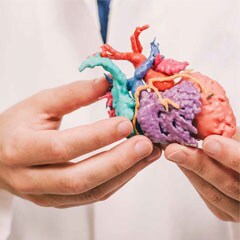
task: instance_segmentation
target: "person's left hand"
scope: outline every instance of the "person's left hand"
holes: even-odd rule
[[[240,222],[240,165],[240,129],[238,129],[238,133],[235,138],[236,140],[217,135],[213,135],[206,138],[203,143],[203,149],[196,149],[189,147],[182,146],[178,144],[170,144],[165,150],[165,155],[167,159],[176,163],[187,177],[205,202],[209,209],[220,219],[226,221]]]

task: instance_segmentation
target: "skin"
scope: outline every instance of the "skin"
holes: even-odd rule
[[[105,94],[109,87],[105,78],[88,81],[79,81],[60,87],[44,90],[8,109],[0,115],[0,188],[8,191],[41,206],[63,208],[89,204],[106,199],[123,186],[140,171],[160,157],[161,153],[157,147],[153,147],[152,143],[144,136],[136,136],[123,142],[108,150],[104,151],[80,161],[69,162],[73,159],[115,142],[128,136],[132,131],[132,124],[127,118],[119,117],[103,120],[91,124],[64,130],[59,130],[63,116],[81,107],[89,105]]]
[[[222,136],[214,135],[205,138],[202,149],[196,149],[182,146],[178,144],[170,144],[165,150],[165,155],[167,159],[176,163],[189,180],[200,195],[210,210],[221,220],[226,221],[240,222],[240,164],[240,130],[239,127],[237,133],[234,138],[235,139],[227,138]]]

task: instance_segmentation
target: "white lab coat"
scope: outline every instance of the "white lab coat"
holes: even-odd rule
[[[191,185],[175,165],[162,158],[140,173],[120,191],[106,201],[92,205],[62,210],[39,207],[1,191],[0,196],[0,240],[67,240],[130,240],[134,239],[143,240],[151,239],[176,240],[229,240],[237,239],[237,224],[226,223],[219,220],[210,212]],[[88,70],[82,73],[77,70],[79,63],[89,55],[97,51],[101,43],[95,0],[0,0],[0,111],[20,100],[42,89],[67,83],[79,79],[88,79],[102,74],[102,70]],[[165,56],[174,58],[178,60],[186,60],[191,63],[191,67],[217,79],[225,88],[229,96],[237,118],[240,119],[238,102],[240,87],[238,74],[240,63],[239,51],[240,47],[238,22],[239,4],[238,0],[112,0],[109,24],[108,41],[114,48],[124,51],[130,49],[129,37],[132,33],[135,27],[147,23],[152,27],[143,33],[141,38],[146,56],[149,52],[149,42],[156,36],[160,44],[161,51]],[[63,128],[74,126],[106,117],[104,110],[104,101],[90,107],[77,111],[64,119]],[[127,62],[116,62],[130,77],[133,73],[133,67]]]

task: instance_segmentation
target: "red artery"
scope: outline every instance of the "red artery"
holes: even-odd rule
[[[108,108],[108,113],[109,117],[114,117],[116,116],[115,111],[115,109],[113,107],[113,97],[111,92],[109,90],[105,95],[99,98],[99,100],[102,99],[106,98],[107,100],[106,104],[106,108]]]
[[[101,47],[102,51],[101,52],[101,56],[116,60],[126,60],[132,63],[135,68],[139,67],[143,62],[147,59],[145,55],[142,54],[142,46],[139,40],[139,36],[141,32],[149,28],[149,25],[145,25],[142,27],[137,27],[134,33],[131,37],[131,42],[132,52],[119,52],[114,49],[109,45],[105,44]],[[160,78],[158,79],[168,76],[162,72],[158,72],[150,68],[144,78],[144,80],[148,83],[149,79],[154,78]],[[174,82],[173,81],[161,82],[154,82],[154,86],[158,88],[159,91],[163,91],[170,88],[174,86]]]

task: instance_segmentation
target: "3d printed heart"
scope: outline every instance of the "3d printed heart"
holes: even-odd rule
[[[139,38],[140,33],[150,26],[137,27],[131,38],[132,52],[118,52],[109,45],[105,43],[101,48],[101,52],[94,54],[87,59],[80,65],[79,70],[82,71],[87,68],[93,68],[97,66],[103,67],[106,71],[111,73],[111,78],[106,74],[106,79],[110,82],[111,86],[109,90],[106,94],[108,111],[110,117],[119,116],[124,116],[132,121],[134,128],[132,135],[137,134],[143,134],[150,138],[154,143],[165,145],[175,142],[186,145],[197,147],[197,141],[204,138],[209,135],[216,134],[231,137],[236,133],[236,121],[228,99],[223,88],[215,81],[199,73],[185,69],[189,64],[187,61],[181,62],[171,59],[167,59],[160,54],[159,45],[155,39],[151,44],[151,50],[148,58],[142,54],[142,48]],[[132,78],[127,79],[125,75],[115,63],[110,59],[117,60],[126,60],[131,62],[135,68],[135,71]]]

